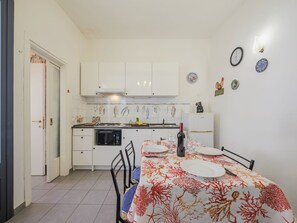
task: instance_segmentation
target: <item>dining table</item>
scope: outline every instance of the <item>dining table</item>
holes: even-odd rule
[[[296,223],[296,218],[284,193],[276,183],[245,167],[224,155],[202,154],[196,151],[204,145],[192,140],[188,140],[185,155],[184,157],[177,157],[176,145],[165,141],[145,140],[142,146],[141,170],[140,179],[130,208],[127,214],[127,220],[131,223],[162,223],[217,222],[248,223],[264,223],[268,222],[279,223]],[[224,171],[223,175],[217,177],[199,176],[190,173],[181,168],[181,164],[186,160],[200,160],[216,164],[232,172],[228,174]],[[167,148],[165,151],[153,153],[143,150],[149,145],[161,145]]]

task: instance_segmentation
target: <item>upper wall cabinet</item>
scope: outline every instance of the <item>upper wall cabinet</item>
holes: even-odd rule
[[[94,96],[96,95],[96,91],[98,88],[98,72],[99,74],[98,63],[96,62],[82,62],[81,65],[81,96]]]
[[[99,66],[99,89],[104,92],[109,91],[120,92],[124,92],[125,88],[125,63],[100,63]]]
[[[81,96],[96,96],[96,93],[124,93],[125,91],[126,96],[172,96],[178,96],[179,90],[179,69],[178,64],[174,63],[121,63],[107,63],[87,62],[83,62],[81,65]]]
[[[151,80],[152,71],[152,67],[151,63],[127,63],[126,66],[126,95],[129,96],[150,96],[152,95],[151,88],[152,83]]]
[[[152,95],[159,96],[177,96],[179,92],[179,69],[178,64],[174,63],[154,63],[152,69]]]

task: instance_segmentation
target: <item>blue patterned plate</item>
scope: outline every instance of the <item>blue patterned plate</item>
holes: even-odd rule
[[[256,71],[260,73],[265,71],[267,69],[268,65],[268,60],[265,58],[260,59],[258,62],[257,62],[255,67]]]

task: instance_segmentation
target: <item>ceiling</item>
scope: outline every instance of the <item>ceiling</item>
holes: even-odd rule
[[[239,7],[240,7],[245,0],[56,0],[85,36],[90,39],[115,38],[184,38],[207,38]]]

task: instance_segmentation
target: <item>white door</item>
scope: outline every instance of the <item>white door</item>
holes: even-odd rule
[[[45,63],[30,63],[30,71],[31,105],[31,175],[45,175],[45,128],[44,124],[45,120]]]
[[[47,182],[50,182],[59,176],[60,170],[60,68],[49,62],[47,62],[46,85],[46,145],[46,153],[47,175]]]

